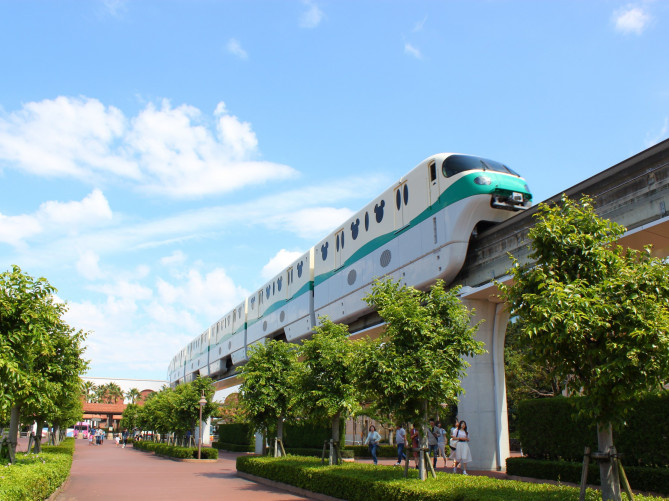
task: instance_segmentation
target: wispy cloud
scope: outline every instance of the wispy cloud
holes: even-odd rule
[[[239,41],[233,38],[228,41],[226,47],[227,51],[232,54],[241,59],[247,59],[248,57],[247,51],[243,49]]]
[[[427,15],[420,21],[416,22],[413,29],[412,28],[412,32],[418,32],[422,31],[423,28],[428,19]]]
[[[173,107],[167,99],[157,105],[150,103],[134,117],[127,117],[117,108],[105,105],[98,100],[84,97],[61,97],[55,99],[27,103],[19,110],[0,117],[0,164],[42,177],[70,177],[97,185],[103,182],[129,181],[137,191],[172,198],[192,198],[233,191],[245,186],[294,177],[298,173],[289,166],[259,160],[258,141],[251,125],[228,112],[226,104],[220,101],[211,117],[207,117],[197,108],[187,105]]]
[[[423,56],[420,50],[411,44],[407,42],[405,42],[404,49],[404,53],[408,55],[417,59],[422,60]]]
[[[285,249],[281,249],[276,255],[271,258],[262,268],[261,275],[263,279],[268,280],[275,276],[280,272],[287,267],[303,254],[303,252],[297,251],[289,251]]]
[[[303,0],[303,4],[306,6],[306,10],[300,15],[299,22],[299,26],[303,28],[307,28],[312,29],[317,27],[321,23],[324,18],[324,14],[317,4],[311,0]]]
[[[629,4],[615,11],[613,15],[613,21],[616,31],[625,34],[632,34],[641,35],[647,27],[652,19],[651,15],[646,11],[644,7],[631,4]]]
[[[115,17],[120,17],[122,13],[126,10],[126,0],[102,0],[102,4],[106,12],[110,14]]]
[[[665,117],[663,124],[659,131],[655,131],[647,133],[644,142],[646,149],[668,138],[669,134],[669,117]]]

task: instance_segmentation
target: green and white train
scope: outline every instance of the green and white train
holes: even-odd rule
[[[468,155],[443,153],[429,157],[263,286],[194,339],[173,358],[168,369],[169,382],[173,385],[193,380],[199,375],[220,379],[232,375],[235,367],[246,363],[248,346],[268,339],[299,340],[310,335],[320,316],[326,315],[333,321],[350,323],[370,313],[363,299],[375,278],[389,276],[421,289],[438,279],[452,281],[463,266],[470,238],[474,230],[503,221],[531,206],[532,196],[525,179],[502,163]]]

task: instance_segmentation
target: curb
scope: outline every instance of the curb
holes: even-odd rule
[[[317,501],[346,501],[334,497],[300,488],[292,485],[275,481],[243,472],[237,471],[236,475],[241,478],[269,486],[270,487],[283,490],[291,493],[297,495],[316,500]]]

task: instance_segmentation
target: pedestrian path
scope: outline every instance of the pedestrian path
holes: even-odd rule
[[[128,447],[124,449],[116,446],[113,441],[105,441],[103,446],[90,446],[86,440],[77,440],[70,478],[53,501],[118,501],[131,500],[152,501],[156,500],[165,501],[191,499],[230,499],[256,501],[291,501],[308,500],[312,498],[293,495],[284,491],[236,477],[235,459],[240,454],[221,453],[216,463],[187,463],[174,461]]]

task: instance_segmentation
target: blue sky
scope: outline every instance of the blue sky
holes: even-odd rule
[[[527,178],[537,203],[669,136],[669,2],[655,1],[442,1],[106,1],[0,1],[0,269],[17,264],[28,274],[47,277],[69,305],[68,322],[89,332],[90,376],[163,379],[173,354],[282,267],[427,156],[440,152],[470,153],[503,161]]]

